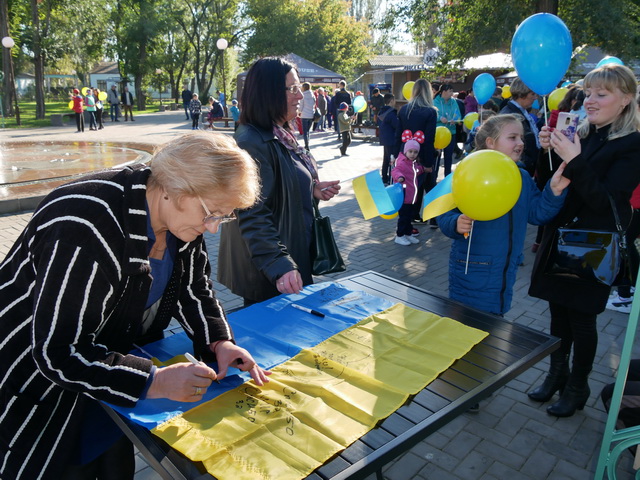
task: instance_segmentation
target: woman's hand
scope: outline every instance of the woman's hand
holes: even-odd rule
[[[574,141],[569,140],[560,130],[556,129],[550,134],[550,140],[549,138],[550,145],[567,164],[581,153],[581,145],[578,135],[574,136]]]
[[[444,116],[440,118],[440,122],[444,124],[448,123],[448,121],[447,117],[444,117]]]
[[[246,372],[249,372],[256,385],[261,386],[269,382],[268,376],[272,373],[259,367],[253,358],[247,350],[236,345],[232,341],[224,340],[210,344],[211,351],[215,353],[219,368],[218,376],[219,380],[225,377],[229,367],[234,367]]]
[[[472,228],[473,223],[473,219],[463,214],[460,214],[457,219],[456,229],[459,234],[464,235],[470,233]]]
[[[562,163],[552,177],[550,181],[550,187],[555,196],[559,196],[564,190],[572,181],[562,175],[565,169],[567,164],[566,162],[562,162]]]
[[[302,278],[298,270],[293,270],[286,273],[279,278],[276,282],[276,287],[280,293],[292,294],[293,293],[298,293],[302,290],[303,286]]]
[[[539,140],[540,144],[543,149],[548,150],[550,147],[550,137],[553,130],[552,128],[545,125],[541,129],[539,133]]]
[[[340,181],[336,180],[332,181],[327,181],[319,182],[315,183],[313,191],[313,195],[316,199],[321,200],[328,200],[332,198],[340,192],[341,186],[339,185]]]
[[[214,380],[217,380],[218,376],[214,370],[202,363],[198,366],[191,363],[179,363],[166,367],[156,369],[151,385],[147,393],[147,398],[167,398],[175,401],[186,402],[195,402],[201,400],[207,389]]]

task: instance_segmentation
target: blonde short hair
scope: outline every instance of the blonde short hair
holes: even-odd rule
[[[512,98],[514,101],[518,99],[523,98],[533,91],[517,76],[513,81],[510,87],[510,91]]]
[[[637,96],[637,84],[634,73],[626,66],[612,63],[606,64],[590,72],[584,77],[583,88],[585,90],[592,88],[603,88],[609,91],[614,92],[617,88],[624,95],[630,95],[630,102],[624,107],[622,111],[612,123],[608,135],[609,140],[625,136],[636,131],[640,130],[640,118],[638,114],[635,100]],[[587,117],[578,127],[578,134],[581,138],[585,138],[589,133],[590,124]]]
[[[238,147],[235,141],[231,136],[220,133],[193,132],[161,145],[154,153],[150,166],[152,172],[148,182],[150,188],[156,187],[164,189],[172,198],[179,199],[186,196],[195,196],[206,197],[212,194],[226,196],[231,204],[238,209],[247,208],[255,204],[260,194],[260,183],[257,164],[246,151]]]

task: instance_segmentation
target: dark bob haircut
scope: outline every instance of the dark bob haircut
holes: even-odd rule
[[[286,92],[286,75],[292,70],[297,70],[295,65],[279,57],[267,57],[258,60],[249,68],[241,98],[242,109],[239,121],[242,124],[250,124],[270,131],[275,123],[286,120],[288,110]]]

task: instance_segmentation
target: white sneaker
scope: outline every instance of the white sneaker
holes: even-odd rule
[[[410,243],[414,244],[418,244],[420,242],[419,239],[411,235],[407,235],[407,236],[402,237],[408,239]]]
[[[614,298],[618,296],[619,295],[617,290],[612,290],[612,291],[609,296],[609,298]],[[633,286],[630,287],[631,299],[633,299],[635,291],[635,287]]]
[[[622,298],[617,295],[614,297],[609,299],[606,306],[606,309],[628,314],[631,312],[631,308],[633,300],[632,298],[626,299],[627,298]]]
[[[405,246],[411,245],[412,243],[408,238],[407,236],[396,236],[394,242],[397,244]]]

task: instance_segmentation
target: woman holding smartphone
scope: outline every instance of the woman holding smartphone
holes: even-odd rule
[[[610,290],[609,286],[582,283],[570,278],[562,278],[545,274],[545,264],[555,240],[557,229],[566,226],[585,229],[615,231],[615,221],[609,197],[613,197],[623,228],[629,223],[631,216],[629,201],[632,192],[640,181],[640,164],[637,157],[640,150],[640,123],[635,106],[636,94],[636,82],[633,72],[625,66],[608,64],[589,73],[584,80],[586,118],[580,125],[573,141],[569,140],[560,130],[543,127],[539,137],[541,147],[546,150],[553,149],[566,165],[563,175],[571,180],[565,204],[555,220],[546,226],[533,269],[529,294],[548,301],[551,318],[550,333],[561,339],[560,349],[551,354],[550,370],[543,384],[527,394],[533,401],[548,402],[557,391],[561,392],[560,400],[546,408],[549,414],[559,417],[568,417],[584,407],[590,395],[588,380],[595,356],[598,340],[596,318],[605,308]],[[573,348],[573,357],[570,369],[569,356]]]

